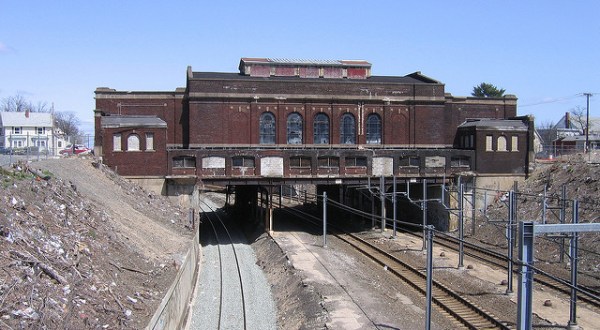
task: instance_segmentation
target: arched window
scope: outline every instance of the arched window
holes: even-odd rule
[[[260,144],[275,144],[275,134],[276,130],[275,121],[275,117],[272,113],[266,112],[260,116],[259,124]]]
[[[366,144],[381,144],[382,128],[380,115],[373,113],[367,117],[366,128]]]
[[[329,117],[322,113],[320,113],[315,116],[314,121],[314,144],[329,144]]]
[[[353,115],[349,113],[345,113],[341,118],[340,141],[341,144],[356,144],[355,127],[355,119]]]
[[[507,151],[507,140],[505,136],[499,136],[497,140],[497,151]]]
[[[302,130],[303,124],[301,115],[297,113],[291,113],[287,119],[287,144],[303,144],[302,137]]]
[[[140,140],[138,135],[136,134],[132,134],[128,136],[127,141],[127,150],[130,151],[139,151],[140,149]]]

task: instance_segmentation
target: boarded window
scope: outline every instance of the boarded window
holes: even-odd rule
[[[329,117],[322,113],[320,113],[315,116],[314,121],[313,127],[314,137],[313,135],[314,144],[329,144]]]
[[[237,156],[232,158],[232,166],[235,167],[250,167],[254,168],[255,166],[255,160],[253,157]]]
[[[275,134],[276,130],[275,123],[275,117],[272,113],[266,112],[261,115],[260,119],[259,124],[260,144],[275,144]]]
[[[340,141],[341,144],[356,144],[355,127],[355,119],[353,115],[349,113],[345,113],[341,118]]]
[[[113,151],[121,151],[122,149],[121,134],[114,134],[113,137]]]
[[[136,134],[132,134],[128,136],[127,141],[127,150],[130,151],[139,151],[140,149],[140,140],[138,135]]]
[[[365,157],[346,157],[345,159],[345,163],[346,167],[367,167],[367,158]]]
[[[518,151],[518,136],[512,136],[511,141],[511,151],[515,152]]]
[[[382,124],[380,116],[377,114],[370,114],[367,119],[366,134],[366,144],[381,144],[382,128]]]
[[[146,150],[154,150],[154,133],[146,133]]]
[[[318,160],[318,166],[321,167],[339,167],[339,157],[332,157],[327,156],[323,157],[319,157]]]
[[[401,157],[399,160],[399,166],[402,167],[419,167],[420,165],[420,158],[417,156],[404,156],[406,157]]]
[[[491,135],[487,135],[486,138],[486,151],[493,151],[493,145],[492,147],[493,141],[493,137]]]
[[[497,151],[507,151],[507,140],[505,136],[499,136],[497,140]]]
[[[287,123],[287,144],[303,144],[302,136],[303,137],[302,133],[303,127],[303,120],[301,115],[297,113],[293,113],[288,116]]]
[[[310,157],[298,156],[293,156],[295,157],[290,157],[290,167],[293,168],[310,168],[311,166],[311,159]]]
[[[195,168],[196,166],[196,158],[191,156],[178,156],[173,158],[173,168]]]

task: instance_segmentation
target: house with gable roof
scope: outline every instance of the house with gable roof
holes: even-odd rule
[[[54,127],[53,113],[43,113],[24,111],[26,112],[0,112],[0,148],[3,149],[36,151],[42,153],[53,155],[57,155],[59,150],[65,148],[68,142],[64,138],[62,134],[58,134]]]

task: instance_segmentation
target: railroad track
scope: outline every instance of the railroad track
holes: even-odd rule
[[[512,329],[508,322],[504,322],[482,308],[476,305],[436,280],[432,280],[432,300],[439,309],[444,313],[451,316],[467,328],[472,329]],[[355,235],[341,231],[341,230],[330,225],[329,227],[331,234],[350,245],[363,254],[384,267],[390,272],[411,286],[425,296],[427,277],[423,272],[365,240]],[[306,222],[316,226],[321,226],[320,219],[310,219],[308,215],[294,212],[292,213]]]
[[[214,323],[213,327],[206,324],[207,328],[224,329],[247,329],[246,304],[244,294],[244,289],[241,271],[240,264],[234,243],[226,224],[216,211],[210,205],[206,204],[200,208],[204,214],[203,225],[206,226],[202,237],[205,244],[212,244],[216,245],[218,253],[218,278],[210,285],[220,285],[219,303],[219,307],[214,316],[209,318]],[[237,278],[233,276],[223,276],[226,274],[233,274],[237,272]]]
[[[500,253],[486,249],[477,245],[466,242],[463,242],[464,254],[493,266],[508,270],[508,257]],[[534,281],[545,286],[569,296],[571,292],[571,287],[567,284],[570,280],[560,280],[550,274],[537,269]],[[597,290],[586,287],[580,285],[580,291],[577,292],[577,299],[591,307],[600,310],[600,302],[597,298],[600,294]],[[459,251],[459,239],[448,235],[436,235],[434,239],[434,244],[446,247],[455,251]],[[514,274],[517,274],[517,269],[518,265],[515,265]],[[422,236],[412,233],[407,233],[419,237]]]

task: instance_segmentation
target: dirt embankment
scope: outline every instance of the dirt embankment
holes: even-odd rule
[[[579,155],[566,156],[549,163],[536,163],[537,168],[527,180],[519,185],[517,199],[517,219],[542,222],[544,188],[546,188],[546,203],[547,207],[545,219],[547,223],[560,223],[560,212],[562,191],[564,185],[566,194],[565,223],[572,223],[573,217],[573,200],[577,200],[579,204],[579,223],[597,223],[600,219],[600,153],[588,155]],[[493,222],[498,219],[507,219],[508,208],[506,203],[499,201],[488,209],[487,217],[481,217],[475,238],[483,242],[506,248],[505,223]],[[578,262],[580,274],[584,274],[600,280],[598,273],[600,269],[600,233],[579,233],[579,257]],[[539,266],[546,267],[554,265],[557,271],[564,271],[568,261],[568,257],[564,256],[564,265],[559,263],[562,240],[554,235],[536,236],[535,257]],[[568,251],[569,240],[565,239],[565,251]],[[589,285],[598,286],[597,281],[592,280]]]
[[[164,197],[149,193],[121,178],[91,158],[69,158],[20,165],[0,170],[0,300],[0,328],[56,328],[71,329],[94,328],[144,328],[162,299],[176,272],[184,251],[193,233],[187,227],[187,211],[175,207]]]

